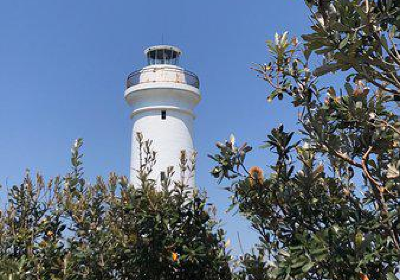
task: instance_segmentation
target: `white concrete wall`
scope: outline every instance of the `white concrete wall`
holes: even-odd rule
[[[181,151],[185,150],[189,156],[194,151],[193,140],[193,116],[186,113],[175,110],[166,110],[167,115],[165,120],[161,119],[161,109],[153,109],[134,115],[133,120],[131,158],[131,169],[130,177],[133,184],[138,184],[136,169],[137,171],[140,167],[139,148],[137,141],[135,141],[137,132],[143,133],[143,138],[153,140],[153,150],[157,153],[156,157],[157,161],[151,178],[159,182],[161,172],[166,170],[168,166],[173,166],[175,171],[174,179],[178,180],[180,176],[179,160]],[[189,182],[193,186],[193,179]]]

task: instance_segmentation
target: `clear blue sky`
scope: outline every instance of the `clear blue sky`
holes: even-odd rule
[[[196,146],[199,153],[197,182],[199,186],[206,189],[216,206],[238,254],[236,232],[239,231],[245,248],[249,248],[256,240],[247,223],[240,218],[224,214],[228,204],[228,193],[222,190],[208,173],[213,165],[206,155],[215,151],[214,144],[217,140],[225,140],[233,132],[239,141],[247,141],[255,147],[260,146],[268,131],[279,123],[285,123],[289,128],[295,126],[296,112],[284,103],[267,104],[266,99],[269,89],[250,69],[252,62],[264,62],[268,55],[264,40],[273,38],[275,32],[291,31],[292,35],[299,35],[308,31],[308,12],[302,0],[259,0],[245,1],[233,0],[195,1],[189,0],[171,1],[127,0],[108,1],[56,0],[24,1],[9,0],[0,2],[0,94],[1,98],[0,121],[0,185],[18,183],[23,177],[26,168],[43,173],[48,178],[68,171],[69,165],[70,147],[74,139],[81,137],[85,140],[84,154],[86,177],[94,181],[96,175],[107,176],[110,171],[128,175],[129,163],[131,123],[129,117],[130,111],[123,98],[125,79],[130,72],[144,66],[143,50],[150,45],[165,43],[179,46],[184,52],[181,63],[184,67],[197,73],[201,80],[203,99],[196,112],[195,133]],[[272,155],[266,151],[256,149],[248,164],[264,165],[271,161]]]

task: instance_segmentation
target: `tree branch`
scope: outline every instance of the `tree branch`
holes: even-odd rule
[[[366,153],[363,155],[362,160],[362,168],[366,176],[372,185],[381,193],[382,193],[382,187],[380,183],[375,179],[372,176],[369,171],[368,164],[369,156],[373,149],[373,146],[369,146],[369,147]]]

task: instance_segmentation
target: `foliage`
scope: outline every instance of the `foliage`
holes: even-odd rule
[[[233,181],[228,189],[232,194],[232,207],[236,207],[251,223],[260,236],[258,252],[244,256],[239,277],[245,279],[397,279],[400,268],[400,125],[398,103],[400,91],[399,77],[400,57],[398,46],[400,35],[400,1],[321,0],[305,2],[310,8],[313,32],[303,36],[303,45],[295,38],[288,40],[288,33],[277,35],[274,42],[268,40],[268,48],[273,58],[270,63],[256,65],[255,70],[273,89],[267,100],[289,98],[293,107],[300,112],[298,133],[300,137],[294,136],[294,132],[285,132],[283,126],[273,129],[262,147],[269,148],[276,156],[278,161],[270,167],[271,173],[265,177],[261,168],[247,168],[245,159],[251,149],[247,144],[236,146],[234,139],[218,144],[219,153],[210,157],[218,163],[211,173],[220,180],[228,179]],[[347,75],[343,90],[333,84],[322,85],[319,77],[340,71]]]
[[[129,185],[127,179],[111,173],[107,183],[100,176],[94,184],[89,184],[83,179],[82,156],[79,151],[83,141],[78,140],[72,150],[72,171],[62,178],[58,177],[46,183],[39,174],[34,181],[28,173],[23,183],[10,189],[8,195],[9,203],[0,220],[0,279],[169,279],[231,279],[231,272],[229,266],[230,257],[225,248],[224,231],[218,227],[214,211],[207,202],[205,195],[195,190],[191,190],[182,182],[172,182],[173,169],[169,167],[162,191],[156,191],[156,182],[149,178],[156,159],[155,153],[151,149],[151,141],[144,141],[140,133],[137,139],[141,145],[142,164],[138,174],[141,182],[140,186]],[[182,152],[181,161],[181,172],[186,173],[192,169],[192,162]]]

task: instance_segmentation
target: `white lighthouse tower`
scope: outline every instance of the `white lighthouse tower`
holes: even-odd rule
[[[173,180],[180,179],[180,167],[179,167],[181,151],[185,150],[188,157],[194,152],[193,135],[194,107],[200,102],[199,79],[195,74],[179,67],[179,59],[182,52],[176,47],[164,45],[149,47],[145,52],[148,62],[147,66],[129,75],[125,92],[125,98],[132,109],[131,118],[133,122],[131,151],[130,182],[136,185],[139,181],[137,177],[137,171],[140,167],[139,148],[136,138],[137,133],[142,133],[144,139],[153,140],[153,149],[156,153],[156,162],[151,177],[159,183],[163,178],[168,167],[173,166],[175,173]],[[192,186],[194,185],[194,177],[187,182]]]

